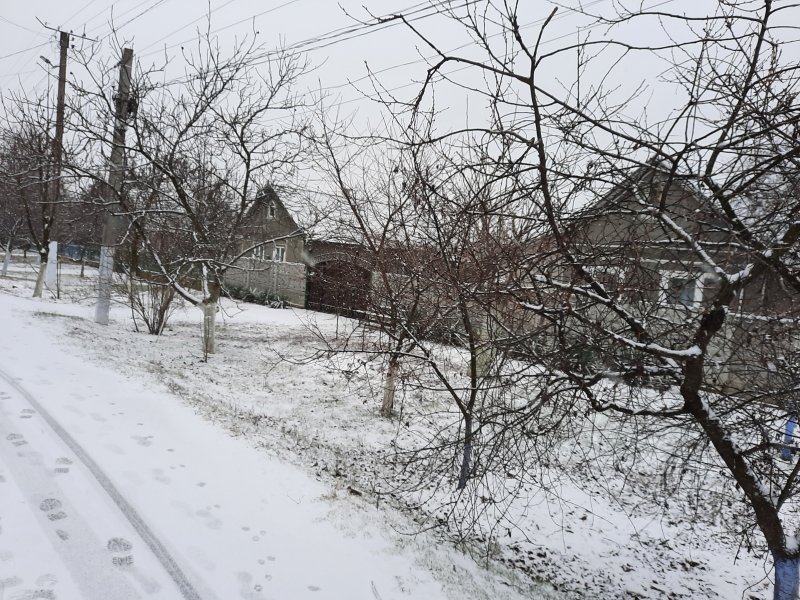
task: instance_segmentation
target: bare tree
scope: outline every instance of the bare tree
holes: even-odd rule
[[[547,369],[549,380],[564,384],[546,395],[592,420],[597,413],[619,421],[619,435],[669,427],[680,434],[670,457],[696,472],[719,465],[738,491],[725,487],[727,499],[736,494],[746,507],[735,527],[742,534],[757,526],[775,563],[775,599],[798,598],[800,551],[796,530],[799,463],[780,461],[791,454],[782,424],[798,410],[791,397],[797,384],[795,332],[798,291],[798,198],[793,178],[800,156],[800,108],[797,103],[799,63],[783,50],[796,41],[796,29],[782,26],[798,17],[794,5],[767,0],[758,4],[718,4],[710,14],[641,9],[596,15],[573,11],[589,31],[603,28],[605,37],[555,45],[547,39],[557,27],[558,10],[537,24],[521,3],[484,1],[450,9],[471,38],[470,53],[449,52],[409,22],[433,56],[419,95],[407,107],[416,149],[449,142],[451,156],[467,145],[477,149],[459,168],[464,171],[502,173],[513,198],[490,213],[541,228],[498,292],[515,311],[500,311],[496,330],[518,334],[518,355]],[[485,101],[484,119],[429,127],[434,91],[449,85]],[[662,81],[631,81],[631,65],[645,63],[658,69]],[[674,102],[654,117],[646,108],[651,97]],[[629,445],[649,442],[632,433]],[[505,414],[523,416],[518,407],[509,407]],[[492,341],[501,348],[508,336]]]
[[[161,83],[145,73],[135,74],[132,85],[133,108],[130,117],[126,151],[133,178],[144,169],[151,175],[136,182],[149,198],[146,204],[125,204],[134,197],[123,193],[119,199],[121,212],[162,277],[185,300],[203,310],[203,351],[215,352],[215,313],[227,270],[256,247],[275,240],[244,243],[243,229],[250,211],[267,186],[290,181],[302,147],[302,126],[293,111],[301,104],[291,88],[306,66],[298,57],[282,52],[267,51],[251,42],[240,43],[227,54],[212,39],[203,38],[195,52],[184,51],[185,77]],[[109,114],[112,100],[102,94],[89,93],[85,84],[82,93],[91,100],[92,110],[84,110],[83,130],[100,144],[106,132],[95,128],[92,115]],[[172,249],[167,257],[159,240],[169,240]],[[99,83],[91,88],[104,89]]]
[[[2,270],[0,275],[6,276],[11,259],[12,250],[24,225],[22,206],[18,199],[14,182],[8,177],[1,177],[0,182],[0,240],[3,240],[5,246]]]
[[[516,268],[522,246],[508,225],[503,209],[511,191],[488,163],[486,172],[461,168],[467,157],[477,159],[467,146],[461,151],[405,143],[385,144],[386,137],[352,140],[323,118],[320,131],[321,161],[341,199],[338,222],[350,241],[367,249],[372,271],[368,309],[361,316],[372,335],[356,338],[355,343],[335,348],[339,351],[377,353],[385,359],[381,415],[392,416],[399,372],[405,369],[405,386],[449,399],[460,417],[459,425],[428,444],[427,452],[411,452],[408,461],[442,464],[432,458],[454,459],[456,487],[461,491],[477,470],[479,428],[493,411],[500,394],[517,390],[506,384],[519,376],[505,361],[511,340],[508,321],[502,334],[496,327],[505,308],[498,292],[498,284],[509,277],[511,268]],[[501,339],[508,343],[502,347],[492,343]],[[461,367],[454,372],[449,366],[454,362]],[[448,475],[454,473],[447,465],[443,468]]]
[[[42,295],[51,241],[54,237],[61,192],[64,185],[60,166],[55,163],[53,156],[54,115],[46,94],[35,98],[16,96],[9,98],[6,108],[6,123],[4,129],[2,174],[5,186],[9,193],[9,201],[18,205],[17,212],[21,214],[28,237],[36,248],[40,258],[38,273],[33,295],[38,298]]]

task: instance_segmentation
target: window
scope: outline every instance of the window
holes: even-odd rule
[[[687,277],[668,277],[667,282],[665,300],[668,305],[674,305],[693,306],[699,299],[697,298],[699,290],[695,279]]]
[[[265,250],[263,245],[257,247],[253,249],[252,254],[253,257],[260,260],[264,260],[265,258]]]
[[[708,274],[700,274],[683,270],[673,271],[662,271],[660,273],[660,286],[659,303],[663,306],[696,308],[701,305],[705,289],[714,286],[715,278]]]
[[[271,202],[271,203],[268,204],[267,211],[268,218],[273,219],[274,219],[276,215],[276,211],[275,204]]]
[[[280,262],[285,262],[285,253],[286,249],[285,246],[275,246],[273,253],[273,261]]]

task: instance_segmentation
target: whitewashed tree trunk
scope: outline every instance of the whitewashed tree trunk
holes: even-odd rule
[[[102,246],[100,253],[98,283],[98,298],[95,313],[95,322],[104,325],[108,325],[109,321],[109,317],[111,294],[113,270],[113,248],[106,246]]]
[[[796,600],[800,595],[800,557],[788,557],[779,553],[773,553],[775,565],[775,575],[774,600]]]
[[[51,241],[49,244],[49,248],[47,262],[47,267],[45,273],[45,278],[44,285],[50,290],[55,289],[58,268],[57,264],[58,258],[58,241]]]
[[[1,276],[5,277],[7,274],[11,256],[11,249],[12,241],[10,237],[6,246],[3,263],[2,272]]]
[[[381,410],[381,416],[386,418],[391,417],[394,411],[394,401],[397,381],[397,377],[399,370],[399,361],[396,357],[392,357],[389,362],[384,382],[383,398]]]
[[[211,354],[215,352],[215,326],[217,307],[217,300],[210,300],[201,302],[201,307],[203,311],[203,350],[204,354]]]
[[[38,273],[36,282],[33,294],[33,297],[37,298],[41,298],[44,286],[45,276],[47,269],[47,258],[44,256],[40,256],[40,260]]]

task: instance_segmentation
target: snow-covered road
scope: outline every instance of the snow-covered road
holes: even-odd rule
[[[63,315],[47,314],[48,306],[25,299],[0,295],[0,368],[14,382],[0,381],[0,600],[51,598],[60,600],[148,598],[342,599],[449,598],[462,596],[479,575],[473,562],[457,553],[440,551],[430,539],[399,536],[386,523],[384,514],[346,490],[334,489],[301,470],[231,437],[170,395],[129,374],[116,373],[93,364],[53,339],[81,306],[58,306]],[[521,598],[506,587],[502,597]]]
[[[9,475],[3,477],[3,492],[0,496],[0,515],[9,514],[15,516],[5,523],[5,540],[15,541],[14,548],[3,551],[4,572],[14,574],[0,581],[0,595],[7,590],[23,597],[69,596],[88,600],[114,598],[171,598],[175,597],[198,598],[197,594],[162,545],[95,463],[71,437],[10,374],[0,370],[0,470]]]

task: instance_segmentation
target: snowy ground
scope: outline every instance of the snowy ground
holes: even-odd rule
[[[388,503],[372,491],[392,487],[399,472],[385,459],[392,447],[409,447],[427,424],[422,417],[441,410],[430,397],[407,397],[403,417],[390,421],[378,418],[379,365],[352,360],[351,369],[310,358],[319,344],[312,332],[314,326],[332,335],[352,325],[326,315],[227,303],[218,335],[219,352],[205,363],[199,351],[199,310],[179,310],[162,337],[134,333],[127,308],[116,305],[109,328],[92,323],[91,278],[79,280],[76,266],[63,269],[61,299],[28,300],[33,280],[30,268],[18,263],[0,284],[0,367],[22,390],[0,380],[0,485],[11,489],[0,494],[0,598],[138,597],[88,594],[82,576],[93,581],[88,568],[75,574],[68,561],[71,546],[93,549],[97,569],[131,593],[178,598],[176,579],[160,552],[172,558],[200,598],[292,598],[547,598],[550,582],[559,588],[553,598],[767,598],[769,582],[762,562],[739,550],[734,539],[718,526],[689,527],[679,501],[667,515],[653,510],[651,504],[623,501],[609,484],[577,486],[559,478],[558,497],[533,489],[515,513],[514,524],[493,540],[490,561],[472,560],[450,544],[447,530],[418,531],[436,509],[410,510],[400,496]],[[122,507],[27,401],[25,391],[75,440],[124,499]],[[51,521],[47,500],[56,500],[65,517]],[[125,503],[146,526],[143,534],[125,513]],[[648,486],[655,474],[642,472],[639,486]],[[484,544],[464,547],[478,558]]]
[[[87,305],[31,300],[4,294],[0,296],[0,561],[0,595],[1,599],[178,598],[433,598],[520,598],[540,595],[504,569],[482,569],[460,552],[440,543],[432,534],[402,535],[415,527],[405,515],[373,506],[369,499],[280,459],[243,436],[236,437],[191,407],[199,402],[166,391],[161,374],[140,370],[143,348],[138,347],[139,336],[130,336],[122,309],[109,329],[92,324]],[[28,287],[14,276],[1,285],[15,294]],[[100,364],[104,354],[113,360],[106,367]],[[142,335],[140,340],[151,345],[156,339]],[[56,429],[63,427],[67,442]]]

